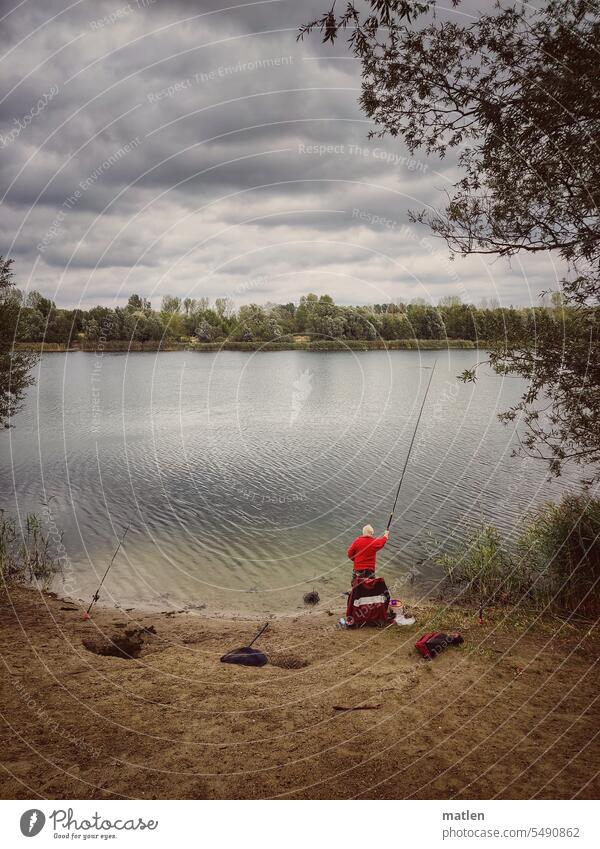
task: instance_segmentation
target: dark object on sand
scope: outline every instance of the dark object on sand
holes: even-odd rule
[[[339,711],[352,711],[369,710],[373,710],[380,709],[381,705],[379,704],[370,705],[371,704],[351,706],[334,705],[332,710]]]
[[[123,634],[115,634],[106,641],[82,640],[83,646],[90,652],[103,656],[108,656],[119,657],[125,659],[131,659],[139,657],[143,646],[145,637],[151,634],[157,634],[153,625],[148,628],[135,628],[126,630]]]
[[[249,666],[261,667],[268,663],[268,659],[266,655],[259,650],[249,647],[242,647],[231,651],[224,655],[220,658],[221,662]]]
[[[307,593],[303,596],[303,600],[305,604],[310,605],[317,605],[320,601],[320,597],[317,591],[314,590]]]
[[[252,648],[253,643],[257,640],[268,627],[268,623],[265,624],[254,638],[249,645],[232,650],[221,657],[220,661],[226,663],[231,663],[241,665],[261,667],[268,663],[267,655],[259,650]]]
[[[440,632],[431,632],[425,634],[419,638],[415,644],[415,647],[426,660],[431,660],[446,648],[451,645],[461,645],[464,641],[462,635],[458,633],[447,634]]]

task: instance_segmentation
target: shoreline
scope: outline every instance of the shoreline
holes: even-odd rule
[[[301,342],[224,342],[201,343],[177,342],[133,342],[129,340],[117,340],[94,343],[78,343],[70,347],[61,343],[14,343],[14,351],[44,353],[66,353],[83,352],[87,353],[114,352],[134,353],[139,352],[165,352],[186,351],[202,353],[213,353],[223,351],[252,352],[302,351],[315,352],[409,351],[436,350],[480,350],[486,347],[484,342],[475,343],[469,340],[452,339],[446,340],[413,339],[384,341],[352,340]]]
[[[596,798],[600,789],[600,740],[594,738],[593,704],[600,681],[593,663],[600,647],[599,635],[587,626],[495,609],[479,624],[472,611],[444,604],[415,606],[416,626],[336,631],[336,614],[314,608],[290,621],[273,620],[256,645],[270,657],[264,668],[239,667],[218,662],[224,652],[249,642],[258,630],[255,618],[219,619],[186,613],[94,608],[91,621],[83,621],[80,607],[32,588],[12,587],[0,599],[4,687],[2,712],[12,724],[3,728],[3,798],[313,798],[517,798]],[[133,628],[149,629],[138,658],[100,656],[86,647]],[[420,660],[413,647],[418,635],[435,630],[462,630],[464,646],[448,649],[431,663]]]

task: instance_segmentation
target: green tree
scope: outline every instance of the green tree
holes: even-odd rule
[[[100,330],[98,322],[94,318],[90,318],[85,320],[84,327],[84,332],[87,340],[94,342],[98,341],[100,334]]]
[[[241,306],[238,315],[239,323],[237,331],[235,335],[245,341],[250,341],[247,337],[248,332],[252,334],[252,339],[265,340],[270,338],[269,333],[267,319],[268,317],[265,311],[260,305],[254,304],[250,304]]]
[[[51,310],[56,308],[53,301],[43,296],[40,292],[34,290],[27,294],[25,301],[25,306],[38,311],[45,317],[49,314]]]
[[[297,332],[303,332],[308,329],[310,321],[312,317],[319,299],[317,295],[313,293],[310,293],[305,296],[301,296],[299,304],[295,312],[295,324]]]
[[[162,298],[160,318],[164,328],[164,335],[171,337],[176,338],[184,334],[186,328],[184,316],[181,313],[182,304],[181,297],[166,295]]]
[[[445,328],[442,316],[439,310],[433,307],[427,307],[425,310],[424,322],[425,334],[423,338],[439,340],[445,338],[446,335]]]
[[[40,311],[33,309],[26,309],[21,312],[19,323],[19,329],[18,336],[20,340],[25,341],[40,342],[44,340],[46,327],[46,320]]]
[[[381,316],[380,334],[384,340],[396,340],[411,338],[410,326],[408,321],[404,315],[397,313],[386,313]]]
[[[127,309],[133,312],[137,311],[141,311],[143,308],[143,301],[141,297],[137,294],[132,294],[129,298],[127,304]]]
[[[187,318],[192,312],[193,314],[196,304],[195,299],[187,297],[183,300],[184,311]]]
[[[596,315],[600,302],[600,144],[600,93],[597,71],[600,18],[600,0],[546,0],[541,5],[497,3],[490,12],[452,21],[435,13],[436,0],[369,0],[361,7],[351,0],[340,16],[333,9],[301,29],[299,38],[316,29],[331,43],[348,27],[350,51],[362,62],[361,107],[375,123],[374,135],[401,136],[411,153],[444,155],[457,148],[461,174],[441,212],[417,211],[411,216],[444,238],[453,252],[465,255],[479,253],[508,256],[521,252],[551,252],[570,267],[561,287],[566,303],[577,307],[563,326],[541,319],[535,329],[535,347],[529,332],[508,343],[506,335],[490,337],[492,366],[524,377],[531,383],[512,413],[526,420],[533,440],[525,444],[534,455],[547,457],[555,474],[567,458],[597,465],[600,479],[600,438],[590,411],[597,414],[600,403],[600,340]],[[541,414],[546,404],[549,395],[553,411],[551,416]],[[475,379],[472,370],[463,377]],[[563,335],[567,325],[572,336]]]
[[[154,313],[148,315],[143,309],[133,312],[128,311],[124,319],[123,328],[123,337],[131,341],[145,342],[150,340],[157,341],[163,338],[165,331],[164,327],[159,317]]]
[[[31,371],[37,360],[36,355],[26,352],[14,352],[13,347],[16,338],[20,307],[20,299],[13,282],[12,260],[0,256],[0,424],[6,427],[10,426],[10,418],[20,409],[26,390],[34,381]]]
[[[277,339],[282,336],[282,329],[274,316],[269,316],[266,323],[266,338],[270,340]]]
[[[203,319],[195,330],[195,334],[198,339],[202,342],[209,342],[213,341],[215,334],[215,329],[210,325],[206,319]]]
[[[345,324],[344,335],[349,338],[358,340],[363,339],[372,340],[376,338],[377,333],[373,324],[366,315],[357,308],[345,308]]]
[[[181,298],[176,296],[166,295],[162,297],[161,309],[161,313],[169,316],[179,314],[181,310],[182,303]]]
[[[305,301],[306,317],[304,321],[304,327],[307,332],[320,336],[335,338],[342,337],[345,331],[345,317],[343,309],[335,305],[333,298],[328,295],[323,295],[317,299],[309,295]]]
[[[220,319],[227,319],[232,317],[235,312],[235,308],[233,300],[228,297],[215,298],[215,309]]]

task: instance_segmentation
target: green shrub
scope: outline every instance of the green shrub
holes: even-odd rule
[[[44,587],[48,587],[57,573],[61,571],[60,561],[50,552],[50,536],[44,532],[39,518],[34,514],[28,514],[24,529],[20,533],[14,519],[5,517],[4,512],[0,510],[0,573],[3,586],[12,583],[35,583]]]
[[[451,584],[465,584],[465,592],[466,596],[475,595],[484,603],[501,603],[528,594],[531,584],[531,574],[530,569],[517,565],[511,553],[503,543],[499,531],[495,526],[483,524],[470,532],[464,541],[451,552],[437,558]]]
[[[504,541],[494,525],[483,525],[470,532],[465,540],[448,553],[435,559],[443,567],[450,585],[464,585],[465,596],[475,596],[482,604],[514,603],[525,600],[538,607],[548,607],[562,614],[592,617],[600,615],[600,500],[581,495],[570,494],[559,503],[546,503],[527,516],[520,528],[516,542],[511,544]]]
[[[600,500],[584,495],[568,494],[559,504],[548,502],[534,512],[524,524],[517,543],[517,549],[521,565],[527,563],[531,569],[540,576],[538,594],[554,607],[562,612],[575,612],[579,615],[596,617],[600,612]]]

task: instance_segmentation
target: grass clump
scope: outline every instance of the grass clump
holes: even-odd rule
[[[55,575],[61,572],[61,564],[58,558],[50,551],[50,534],[44,533],[41,521],[36,514],[28,514],[23,528],[19,529],[14,519],[5,516],[4,512],[0,510],[0,573],[3,586],[19,583],[33,583],[46,588],[50,585]]]
[[[600,614],[600,500],[584,495],[569,494],[558,504],[549,502],[536,511],[524,525],[517,543],[519,563],[529,563],[531,570],[540,576],[540,593],[553,606],[563,611],[574,611],[579,615],[595,617]]]
[[[528,594],[531,588],[531,570],[524,567],[517,570],[514,555],[507,547],[501,536],[500,531],[493,525],[482,524],[468,532],[466,539],[451,552],[436,559],[444,570],[449,583],[453,585],[464,585],[464,595],[469,596],[476,596],[488,603],[498,603],[507,602]]]
[[[471,531],[464,542],[452,551],[436,559],[442,567],[450,584],[462,586],[464,596],[477,599],[482,605],[525,602],[538,607],[547,607],[559,613],[593,618],[600,614],[600,500],[586,495],[569,494],[559,503],[546,502],[525,519],[514,542],[504,540],[496,526],[484,524]]]

